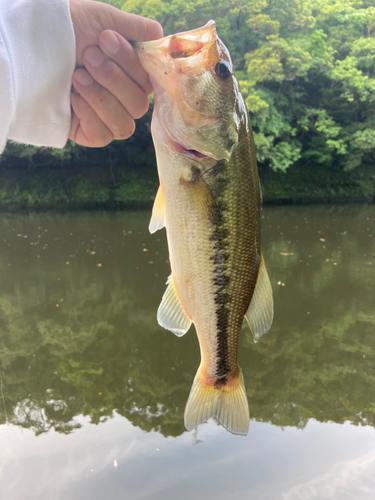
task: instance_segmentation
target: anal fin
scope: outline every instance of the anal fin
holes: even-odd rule
[[[172,276],[169,276],[167,283],[168,285],[163,297],[157,313],[157,318],[158,322],[162,327],[172,331],[175,335],[180,336],[184,335],[190,327],[192,322],[184,310],[178,297]]]
[[[263,258],[263,255],[261,255],[256,286],[248,309],[245,316],[253,336],[255,343],[259,340],[261,336],[268,332],[272,325],[274,312],[272,288]]]
[[[162,184],[160,184],[157,194],[155,198],[152,212],[152,216],[150,221],[149,228],[150,233],[152,234],[158,230],[163,228],[165,225],[165,203],[164,190]]]

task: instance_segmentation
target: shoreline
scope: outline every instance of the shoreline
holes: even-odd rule
[[[0,212],[24,212],[95,210],[134,210],[151,208],[158,188],[158,180],[156,166],[151,165],[141,166],[106,166],[92,166],[72,165],[68,167],[51,166],[39,168],[0,168]],[[260,167],[259,172],[262,188],[264,205],[297,205],[375,203],[375,172],[373,167],[356,171],[346,172],[324,169],[317,167],[290,168],[287,173],[279,173]]]
[[[88,211],[92,212],[99,211],[107,211],[111,212],[124,211],[152,210],[153,202],[135,203],[134,204],[128,203],[114,204],[110,203],[98,203],[75,205],[34,205],[31,207],[16,205],[0,205],[0,214],[19,214],[55,212],[60,213]],[[375,199],[371,197],[365,197],[361,198],[357,197],[356,198],[312,199],[277,200],[271,201],[263,200],[263,206],[269,206],[273,207],[280,206],[292,206],[341,205],[349,204],[353,205],[368,204],[375,204]]]

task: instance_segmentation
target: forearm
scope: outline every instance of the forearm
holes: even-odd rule
[[[0,153],[7,139],[40,146],[63,147],[67,139],[71,123],[70,98],[71,80],[75,65],[75,46],[74,33],[69,13],[68,0],[0,0]]]

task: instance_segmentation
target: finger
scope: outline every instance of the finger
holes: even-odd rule
[[[153,91],[148,74],[144,69],[134,49],[128,41],[116,32],[109,30],[104,30],[99,36],[99,44],[104,53],[117,63],[119,67],[123,69],[127,75],[145,91],[148,96]]]
[[[110,29],[116,31],[129,40],[140,41],[146,41],[162,37],[162,29],[159,23],[153,20],[144,18],[133,14],[126,13],[108,4],[86,0],[69,0],[70,12],[76,39],[76,44],[77,64],[81,66],[82,58],[81,60],[83,50],[90,45],[98,44],[98,39],[100,34],[103,30]]]
[[[92,79],[86,69],[80,68],[73,75],[73,85],[86,102],[91,106],[98,116],[111,132],[114,138],[120,140],[129,138],[134,133],[135,127],[134,119],[132,117],[111,92]]]
[[[148,110],[149,102],[146,93],[112,60],[105,55],[98,46],[90,46],[84,53],[83,57],[86,69],[87,69],[96,82],[113,94],[127,111],[134,119],[142,117]]]
[[[140,41],[147,41],[157,39],[163,37],[163,30],[160,24],[156,21],[132,14],[123,12],[111,6],[102,3],[102,8],[106,10],[106,21],[103,25],[103,29],[113,29],[129,40]]]
[[[88,147],[104,147],[112,141],[113,137],[112,133],[105,125],[92,108],[80,95],[71,93],[72,119],[71,128],[69,134],[69,138],[78,144]]]

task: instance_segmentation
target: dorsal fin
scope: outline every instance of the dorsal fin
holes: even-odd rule
[[[178,297],[172,276],[170,276],[167,281],[168,286],[164,294],[160,305],[158,309],[157,316],[158,323],[163,327],[173,332],[175,335],[180,336],[184,335],[190,327],[192,322],[184,310]]]
[[[155,198],[152,212],[152,216],[150,221],[149,228],[150,233],[152,234],[158,230],[163,228],[165,225],[165,203],[164,190],[162,184],[160,184],[157,194]]]
[[[268,332],[272,324],[274,311],[273,310],[273,300],[272,289],[264,261],[263,255],[261,255],[256,286],[248,309],[245,315],[255,342],[258,342],[261,336]]]

